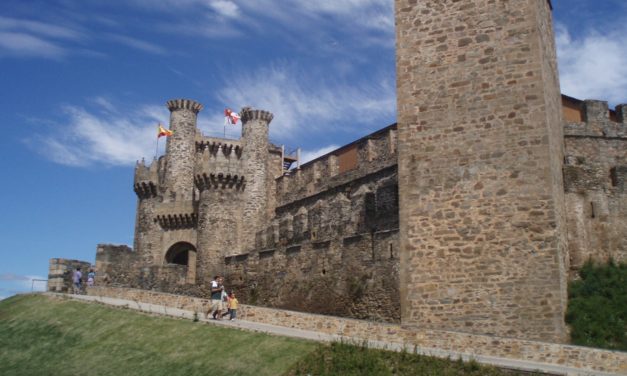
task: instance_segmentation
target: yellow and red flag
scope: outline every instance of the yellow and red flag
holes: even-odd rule
[[[163,127],[160,123],[158,126],[158,132],[157,137],[159,138],[163,136],[167,137],[172,135],[174,133],[171,130],[163,128]]]

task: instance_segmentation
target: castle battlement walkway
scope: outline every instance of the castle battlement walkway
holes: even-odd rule
[[[51,293],[45,295],[69,297],[73,299],[129,308],[144,312],[188,319],[197,318],[201,321],[248,330],[319,341],[336,341],[340,340],[366,344],[370,347],[399,351],[404,349],[415,353],[445,358],[471,360],[504,368],[560,375],[627,375],[627,353],[567,345],[456,332],[403,327],[399,325],[320,315],[245,305],[240,305],[237,321],[218,321],[205,319],[204,314],[210,302],[205,299],[136,289],[109,287],[89,288],[88,295],[75,295]]]

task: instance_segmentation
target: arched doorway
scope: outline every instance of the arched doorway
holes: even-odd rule
[[[167,264],[182,265],[187,267],[187,274],[186,283],[195,283],[196,267],[196,248],[191,244],[187,242],[179,242],[172,245],[165,254],[165,263]]]

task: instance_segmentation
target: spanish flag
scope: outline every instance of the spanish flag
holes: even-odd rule
[[[159,138],[163,136],[167,137],[172,135],[173,133],[173,131],[165,129],[160,123],[158,126],[158,133],[157,137]]]

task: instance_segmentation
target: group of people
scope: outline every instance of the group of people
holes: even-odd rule
[[[83,289],[82,282],[83,276],[81,271],[78,266],[74,272],[73,271],[72,278],[74,289],[74,294],[78,294],[82,293],[82,287]],[[87,285],[91,287],[94,285],[95,277],[95,271],[92,269],[90,269],[87,275]]]
[[[205,314],[206,318],[211,312],[213,320],[220,320],[226,316],[229,316],[229,320],[235,320],[237,317],[237,311],[239,303],[233,291],[227,294],[224,284],[224,278],[221,276],[215,276],[211,283],[211,304],[209,309]],[[81,294],[83,291],[83,287],[82,283],[83,279],[83,275],[79,267],[72,273],[72,278],[74,289],[74,294]],[[94,269],[90,269],[87,275],[87,286],[90,287],[94,285],[95,277],[95,273]]]
[[[227,294],[224,285],[224,278],[220,276],[215,276],[211,283],[211,304],[209,309],[204,316],[207,317],[211,312],[213,320],[220,320],[224,317],[228,315],[230,320],[235,320],[237,316],[238,302],[233,291]],[[222,312],[226,309],[226,312]]]

